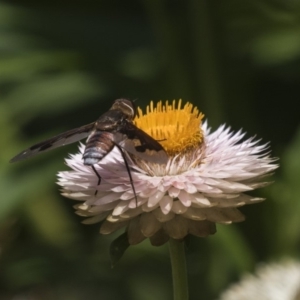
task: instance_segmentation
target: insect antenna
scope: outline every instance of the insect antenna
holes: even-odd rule
[[[125,164],[128,175],[129,175],[130,181],[131,186],[134,193],[134,195],[136,202],[136,208],[137,206],[137,197],[133,181],[130,169],[124,152],[120,146],[116,145],[116,146],[119,150],[120,151]]]
[[[94,166],[95,165],[91,165],[92,168],[96,175],[98,179],[98,184],[96,185],[100,185],[101,181],[101,177],[100,174],[99,174]],[[94,195],[96,196],[98,191],[99,190],[96,190]]]

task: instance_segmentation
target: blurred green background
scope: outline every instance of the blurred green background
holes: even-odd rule
[[[247,219],[244,223],[228,226],[220,225],[216,235],[206,239],[191,238],[187,247],[187,258],[191,299],[216,299],[221,292],[244,273],[253,271],[257,263],[272,261],[288,256],[299,258],[300,224],[300,140],[299,117],[300,67],[300,2],[279,0],[224,1],[204,0],[178,0],[48,1],[25,0],[0,2],[0,91],[1,155],[0,184],[1,188],[0,215],[0,299],[64,299],[81,300],[85,299],[164,300],[172,299],[171,273],[167,246],[152,248],[148,241],[128,249],[121,261],[112,269],[109,257],[109,245],[117,236],[102,236],[98,235],[99,225],[88,226],[80,224],[81,218],[74,214],[72,206],[77,203],[60,196],[59,187],[55,184],[57,171],[66,169],[63,161],[68,152],[77,152],[77,145],[71,145],[18,164],[8,164],[11,157],[36,142],[59,133],[91,122],[110,107],[112,100],[122,97],[136,99],[139,106],[144,107],[150,100],[181,99],[192,102],[202,110],[213,129],[224,122],[236,130],[243,128],[249,137],[255,135],[264,142],[271,141],[272,155],[280,158],[281,168],[275,173],[273,185],[254,193],[268,199],[260,204],[241,208]]]

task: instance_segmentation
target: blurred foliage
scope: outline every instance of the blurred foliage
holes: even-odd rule
[[[247,218],[245,223],[229,226],[219,226],[217,235],[206,239],[191,239],[187,251],[191,299],[214,299],[227,286],[244,272],[253,270],[257,262],[273,260],[283,256],[299,257],[300,165],[300,135],[298,103],[300,78],[300,5],[298,1],[266,0],[241,1],[231,0],[225,2],[204,0],[122,1],[30,1],[0,2],[0,119],[2,142],[0,180],[1,193],[0,210],[0,299],[133,299],[171,299],[172,292],[170,268],[166,247],[153,248],[146,242],[128,249],[121,261],[111,270],[108,252],[110,243],[115,237],[98,236],[98,225],[86,226],[80,224],[81,219],[73,214],[71,201],[60,197],[55,181],[55,174],[64,168],[63,159],[69,151],[76,151],[76,144],[15,165],[9,165],[8,160],[21,150],[44,138],[93,121],[110,106],[111,100],[122,97],[138,100],[138,105],[143,106],[150,100],[182,98],[195,104],[204,112],[213,129],[221,123],[230,124],[236,130],[242,127],[251,135],[256,134],[265,141],[271,140],[273,154],[280,157],[281,170],[274,176],[275,184],[256,193],[268,198],[263,204],[242,208]]]

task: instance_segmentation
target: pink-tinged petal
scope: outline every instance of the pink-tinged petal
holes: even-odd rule
[[[62,194],[65,197],[75,200],[83,201],[86,200],[90,199],[91,195],[91,193],[89,192],[85,193],[81,192],[74,192],[62,191],[61,195]]]
[[[173,212],[176,214],[183,214],[185,211],[186,213],[187,207],[183,205],[180,201],[176,200],[177,201],[173,201],[172,209],[172,213]]]
[[[128,190],[130,191],[127,191],[120,195],[119,198],[122,200],[131,200],[134,196],[134,194],[132,190]]]
[[[89,217],[89,218],[82,221],[83,224],[94,224],[102,221],[106,219],[106,218],[109,214],[107,211],[106,213],[98,214],[92,217]]]
[[[202,194],[202,193],[198,193],[194,195],[193,200],[192,198],[193,204],[194,204],[200,207],[211,207],[215,205],[209,200],[209,198],[205,195]]]
[[[251,190],[252,189],[248,186],[244,184],[240,183],[227,181],[219,179],[215,179],[207,178],[205,181],[205,183],[211,186],[213,186],[227,193],[234,192],[242,192]]]
[[[151,212],[158,208],[159,207],[159,203],[157,203],[154,207],[150,207],[148,206],[148,202],[147,202],[143,204],[142,207],[143,212]]]
[[[128,205],[128,208],[132,209],[136,209],[134,208],[139,207],[143,205],[143,204],[147,204],[148,199],[139,197],[137,197],[137,200],[135,197],[131,199]]]
[[[121,214],[121,218],[124,219],[130,219],[134,218],[134,217],[139,215],[143,212],[141,207],[139,207],[134,209],[133,209],[125,211],[125,212]]]
[[[99,200],[94,201],[94,205],[101,205],[113,202],[120,199],[120,194],[118,193],[108,193],[108,194],[100,198],[98,198],[96,194],[96,199],[97,197],[98,199]]]
[[[128,239],[129,244],[133,245],[137,244],[141,242],[146,238],[143,234],[140,229],[139,222],[140,217],[132,218],[127,229],[127,233]]]
[[[117,223],[122,222],[127,220],[123,220],[120,216],[115,216],[111,214],[107,216],[106,220],[112,223]]]
[[[161,226],[160,230],[156,232],[153,236],[150,237],[150,241],[153,246],[160,246],[166,243],[169,239],[169,235],[163,230],[162,225]]]
[[[115,201],[117,202],[113,202],[106,204],[104,204],[100,206],[99,205],[97,206],[90,206],[89,211],[92,213],[100,213],[108,211],[112,211],[114,208],[119,202],[120,201]]]
[[[187,219],[184,218],[179,216],[177,216],[171,220],[167,222],[163,223],[163,227],[166,232],[174,239],[181,239],[185,237],[188,233],[188,223]]]
[[[139,223],[141,230],[141,231],[145,237],[150,237],[152,236],[161,229],[162,225],[154,216],[152,213],[143,213],[140,218],[140,223]]]
[[[164,197],[165,193],[166,192],[157,191],[154,195],[150,196],[148,200],[148,207],[153,207],[157,204],[158,204],[160,200]]]
[[[185,188],[184,188],[187,193],[192,194],[196,193],[198,191],[196,187],[192,183],[188,182],[185,183]]]
[[[205,184],[195,184],[196,188],[197,188],[198,192],[207,193],[222,193],[222,190],[218,188],[208,185],[204,183]]]
[[[111,188],[111,191],[118,193],[120,193],[124,192],[129,188],[124,186],[123,184],[123,186],[119,185],[121,186],[116,186]]]
[[[171,210],[173,203],[173,198],[170,198],[172,197],[166,195],[166,196],[163,197],[159,203],[160,205],[161,211],[162,209],[163,214],[168,214]]]
[[[180,192],[180,189],[176,188],[172,186],[171,186],[168,191],[170,197],[175,198],[177,198]]]
[[[124,201],[121,201],[117,204],[119,205],[116,205],[112,213],[112,215],[116,216],[120,215],[125,212],[128,208],[128,203]]]
[[[104,221],[101,226],[100,229],[100,233],[103,234],[108,234],[112,233],[117,230],[124,227],[125,226],[127,226],[129,222],[117,222],[113,223],[106,221]]]
[[[173,186],[176,188],[181,190],[184,189],[185,185],[184,182],[178,181],[177,180],[173,182]]]
[[[140,192],[139,195],[140,197],[144,198],[148,198],[153,195],[157,192],[157,189],[155,188],[146,188],[146,189]]]
[[[264,200],[264,198],[254,197],[244,194],[238,194],[233,198],[225,198],[227,197],[221,198],[209,198],[211,203],[212,203],[217,207],[237,207],[242,206],[248,204],[256,203],[260,202]]]
[[[168,214],[163,214],[163,213],[160,208],[158,210],[158,208],[152,211],[153,214],[159,222],[166,222],[174,218],[175,214],[171,212]]]
[[[216,233],[216,227],[215,223],[207,221],[200,221],[188,220],[188,227],[189,233],[198,237],[206,237],[215,233]]]
[[[207,220],[214,222],[226,224],[229,224],[233,222],[239,222],[244,221],[245,217],[244,216],[238,209],[234,208],[221,208],[223,209],[217,208],[204,208],[206,209],[202,209],[202,213],[206,216]]]
[[[190,208],[187,208],[186,212],[183,213],[183,216],[189,219],[199,221],[206,220],[207,218],[205,214],[202,209],[197,208],[193,207],[188,207]]]
[[[158,188],[159,191],[165,193],[166,193],[166,192],[169,188],[169,186],[165,185],[160,185]]]
[[[178,198],[184,206],[189,207],[191,204],[191,195],[188,194],[188,193],[183,190],[181,190],[178,196]]]

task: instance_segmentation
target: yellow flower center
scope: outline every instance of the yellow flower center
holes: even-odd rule
[[[180,153],[192,150],[200,145],[203,141],[203,133],[201,127],[201,121],[204,116],[198,109],[188,102],[182,107],[182,102],[180,98],[177,107],[175,99],[170,105],[167,100],[164,106],[160,100],[155,107],[152,100],[146,110],[146,114],[143,114],[142,110],[138,107],[138,113],[134,120],[135,125],[151,136],[161,144],[169,155],[173,156]]]

